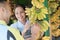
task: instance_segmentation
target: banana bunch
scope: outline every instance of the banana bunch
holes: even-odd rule
[[[55,30],[57,31],[52,31],[52,35],[56,37],[60,36],[60,29]]]
[[[52,11],[50,12],[55,12],[56,11],[58,6],[59,6],[59,4],[55,2],[47,2],[50,4],[48,5],[50,10]]]
[[[45,20],[41,21],[40,22],[40,26],[41,30],[39,31],[43,32],[47,32],[45,31],[48,30],[49,25],[50,26],[48,22]]]
[[[48,14],[48,10],[47,9],[44,5],[44,3],[43,5],[44,0],[32,0],[32,4],[33,4],[32,8],[26,8],[26,12],[25,10],[27,16],[28,16],[31,24],[35,24],[34,23],[38,21],[36,20],[44,20],[40,22],[41,31],[43,32],[47,30],[48,30],[48,26],[49,26],[48,22],[45,20],[43,19],[46,18],[46,14]]]
[[[59,4],[55,2],[49,2],[49,7],[54,8],[58,8],[56,7],[60,5]]]
[[[47,8],[41,8],[40,11],[41,12],[37,14],[38,16],[38,20],[40,20],[46,18],[46,14],[48,14],[48,12]]]
[[[41,39],[44,40],[50,40],[50,37],[49,36],[45,36]]]
[[[31,23],[35,22],[37,19],[40,20],[41,20],[45,18],[46,18],[46,14],[48,14],[48,12],[47,8],[43,7],[44,8],[39,9],[33,6],[32,8],[26,8],[26,12],[25,10],[26,14],[26,16],[27,14]]]
[[[27,16],[28,14],[29,19],[31,24],[35,23],[35,21],[37,18],[37,16],[35,12],[35,7],[31,7],[33,8],[26,8],[26,12],[25,10],[26,14]]]
[[[30,2],[34,5],[32,6],[37,6],[35,7],[40,8],[44,7],[44,6],[43,2],[46,0],[33,0]]]
[[[60,29],[58,29],[58,28],[60,24],[60,17],[59,19],[60,13],[60,7],[52,16],[50,19],[52,32],[52,35],[56,37],[60,36]]]
[[[60,24],[60,17],[59,19],[60,13],[60,9],[59,9],[55,12],[57,13],[54,13],[50,19],[52,30],[54,30],[58,28]]]

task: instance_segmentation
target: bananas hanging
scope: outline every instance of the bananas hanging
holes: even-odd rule
[[[44,20],[40,22],[40,26],[41,30],[39,31],[44,32],[47,30],[48,30],[49,24],[46,20]]]
[[[33,5],[31,8],[26,8],[26,12],[25,10],[26,14],[27,16],[28,14],[29,19],[31,24],[35,24],[34,23],[38,21],[36,20],[44,20],[39,22],[40,23],[41,31],[42,32],[46,32],[44,31],[48,30],[49,24],[46,20],[43,19],[46,18],[46,14],[48,14],[48,10],[47,9],[44,5],[43,2],[46,0],[33,0],[31,1]]]
[[[60,17],[59,19],[60,13],[60,7],[52,16],[50,19],[51,25],[52,29],[51,27],[52,31],[52,35],[56,37],[60,36],[60,29],[58,29],[60,24]]]
[[[45,36],[41,39],[44,40],[50,40],[50,37],[49,36]]]
[[[48,7],[49,5],[49,11],[50,9],[51,13],[56,12],[57,8],[59,5],[57,2],[47,2],[49,3]]]
[[[35,7],[40,8],[44,7],[44,3],[43,5],[44,0],[33,0],[30,2],[34,5],[32,6],[37,6]]]
[[[52,35],[56,37],[60,36],[60,29],[56,29],[58,30],[52,31]]]
[[[26,8],[26,11],[24,11],[28,14],[25,15],[28,15],[29,19],[31,22],[32,23],[36,22],[35,21],[35,20],[39,19],[37,20],[41,20],[45,18],[46,18],[46,14],[48,14],[48,12],[47,8],[43,7],[44,8],[39,9],[35,7],[31,7],[33,8]]]

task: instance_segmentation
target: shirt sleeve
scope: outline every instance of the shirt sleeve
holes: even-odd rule
[[[13,23],[15,24],[11,24],[10,26],[16,28],[17,30],[17,23]]]

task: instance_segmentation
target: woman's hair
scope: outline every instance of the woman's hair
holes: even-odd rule
[[[14,9],[18,8],[16,7],[22,7],[25,11],[25,5],[20,4],[16,4]]]
[[[0,3],[6,1],[8,0],[0,0]]]

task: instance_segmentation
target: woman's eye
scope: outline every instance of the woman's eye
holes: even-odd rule
[[[18,14],[17,12],[16,14]]]
[[[19,13],[14,13],[17,14]]]
[[[26,13],[22,11],[22,12],[19,13]]]

